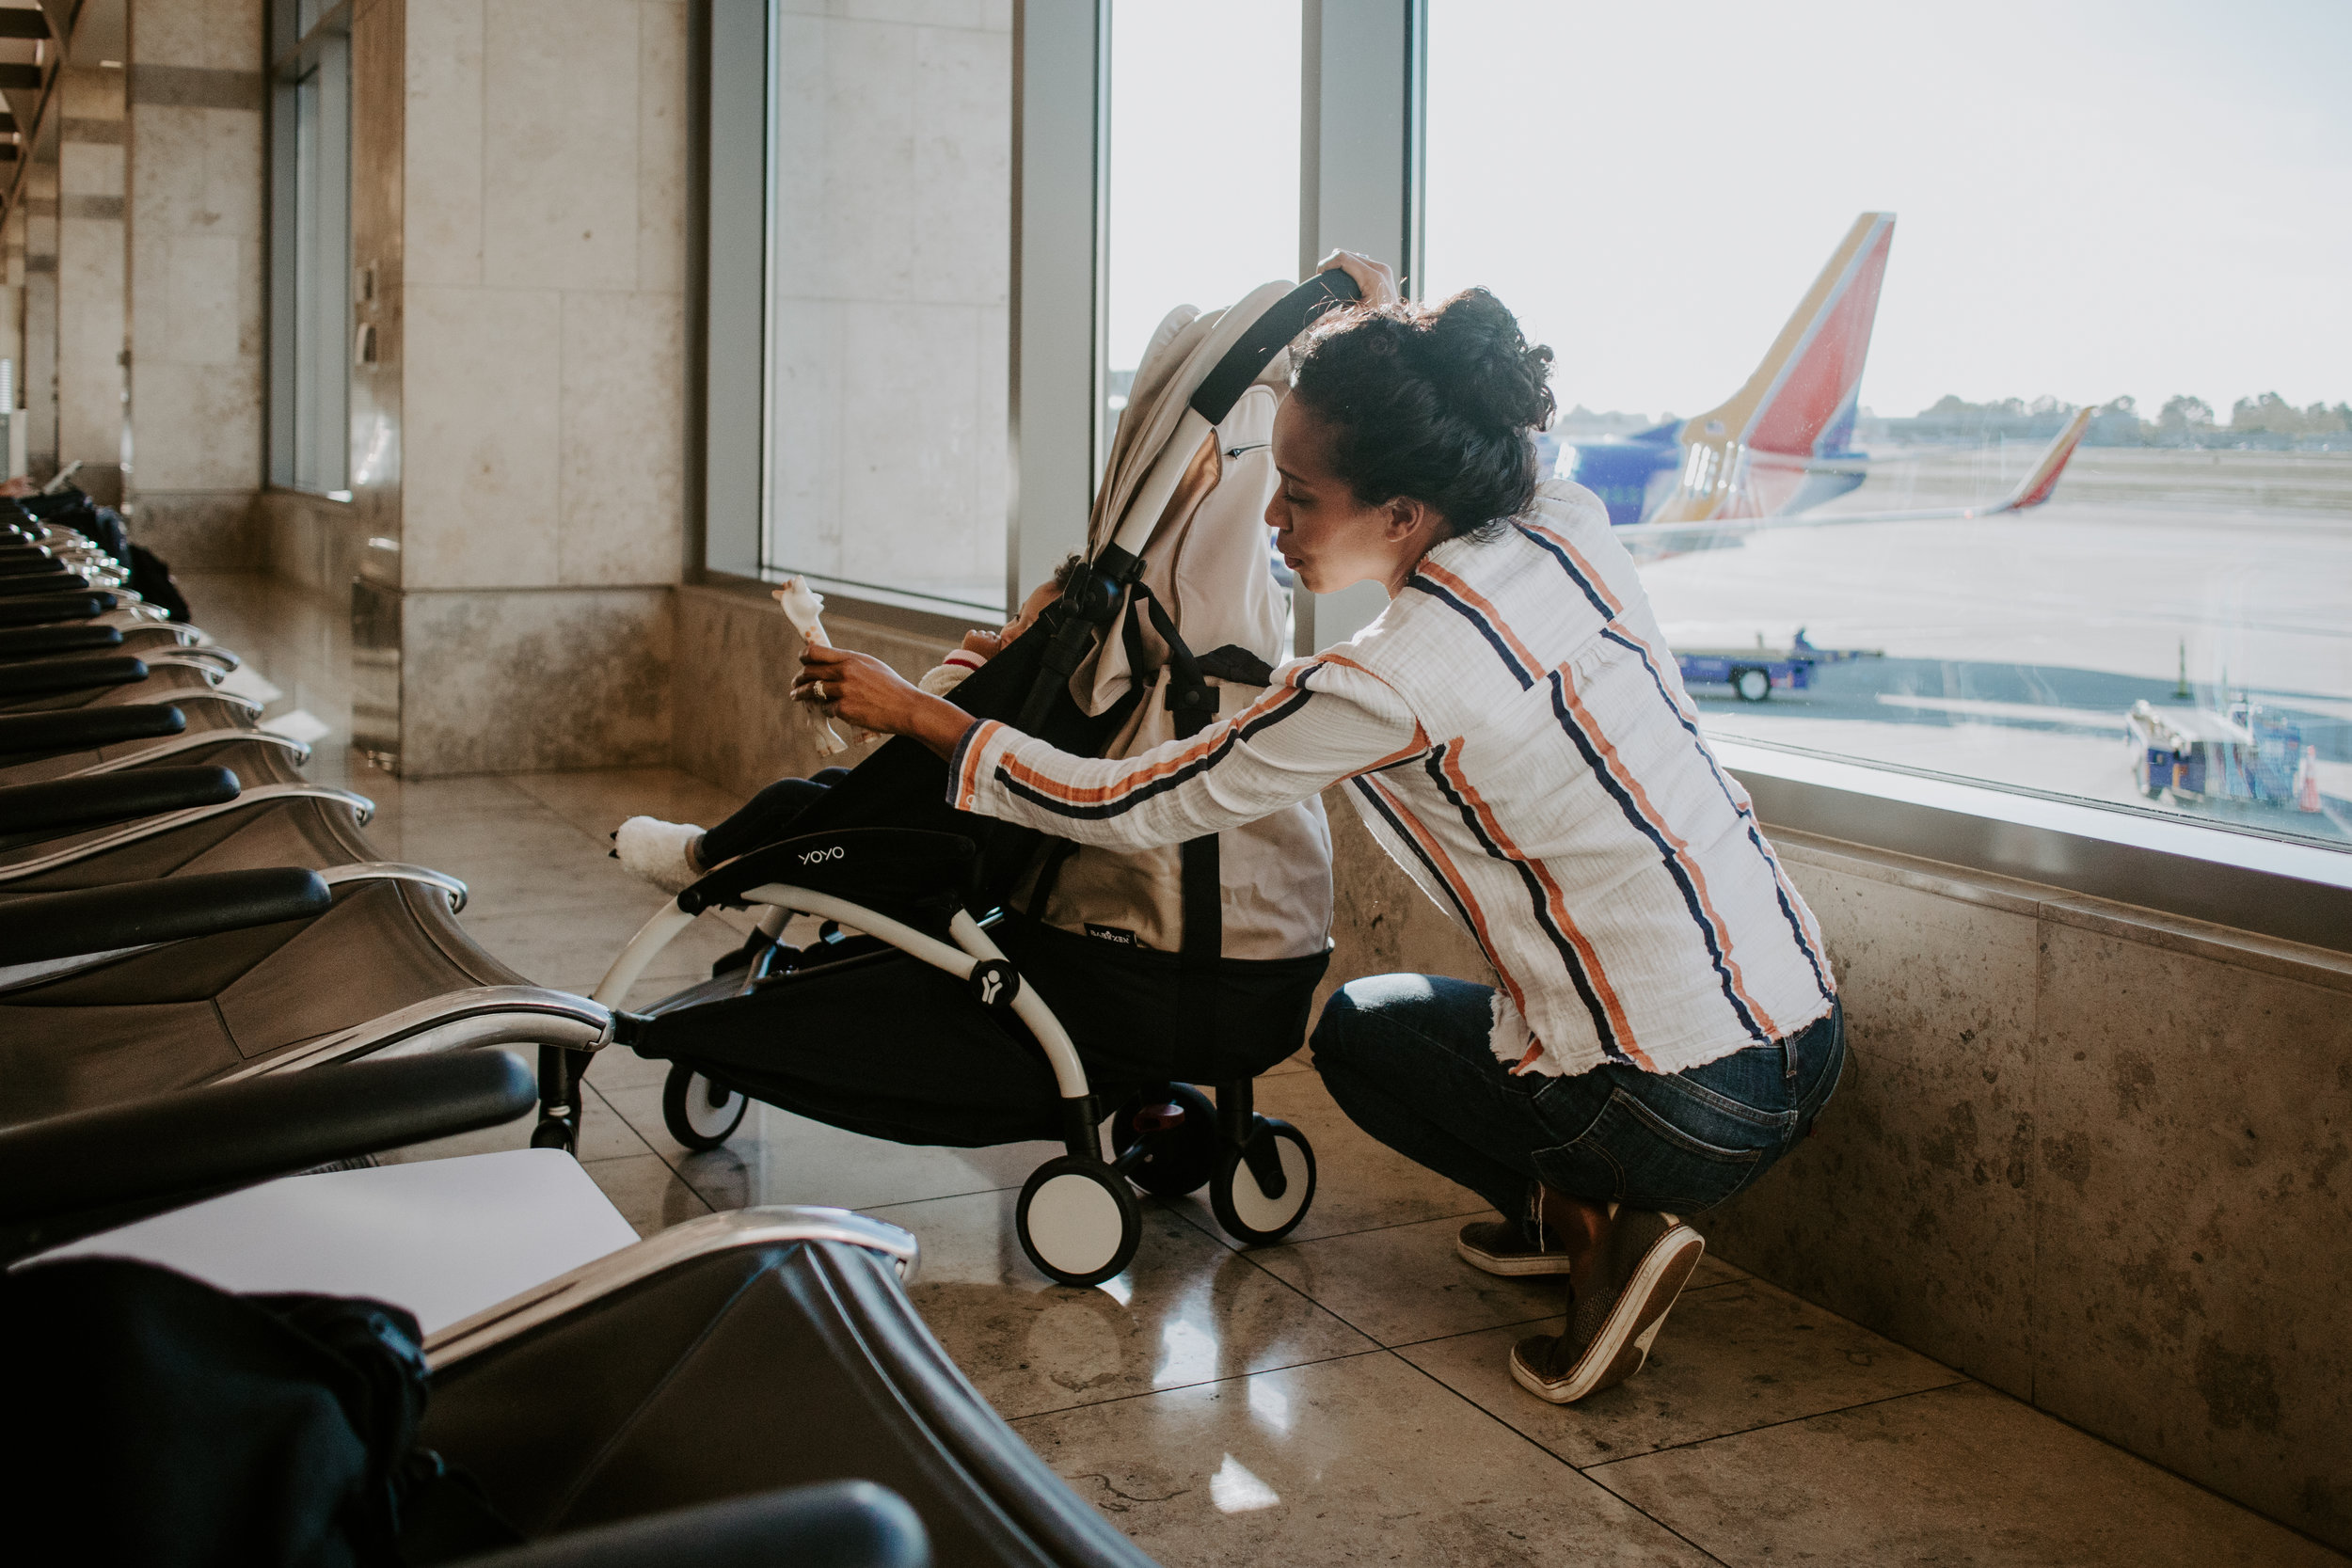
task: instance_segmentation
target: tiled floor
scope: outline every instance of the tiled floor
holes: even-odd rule
[[[1229,1245],[1201,1202],[1147,1203],[1147,1241],[1129,1272],[1092,1291],[1051,1286],[1027,1264],[1010,1232],[1012,1196],[1049,1145],[966,1151],[887,1146],[758,1106],[725,1149],[688,1155],[661,1129],[659,1066],[613,1052],[591,1071],[582,1162],[641,1232],[744,1203],[808,1201],[858,1207],[912,1229],[925,1249],[913,1296],[941,1339],[984,1394],[1079,1492],[1170,1568],[1211,1563],[2289,1564],[2344,1562],[2337,1554],[1711,1259],[1676,1309],[1644,1374],[1572,1408],[1550,1407],[1518,1391],[1503,1367],[1510,1343],[1559,1316],[1557,1289],[1494,1280],[1455,1260],[1450,1234],[1479,1200],[1372,1144],[1339,1114],[1304,1063],[1290,1063],[1262,1085],[1259,1104],[1309,1132],[1321,1169],[1315,1211],[1286,1245],[1248,1253]],[[607,859],[605,833],[630,812],[709,822],[734,802],[675,771],[631,771],[400,783],[323,746],[318,767],[379,801],[371,833],[386,854],[455,873],[474,890],[465,924],[485,946],[541,984],[585,990],[660,899]],[[738,938],[708,916],[667,952],[632,1000],[674,990]],[[413,1158],[520,1145],[526,1126],[410,1151]]]
[[[926,1254],[913,1295],[943,1342],[994,1406],[1082,1493],[1168,1564],[1315,1563],[2320,1563],[2342,1558],[1736,1269],[1709,1260],[1680,1303],[1642,1376],[1573,1408],[1547,1405],[1518,1391],[1504,1370],[1509,1345],[1559,1313],[1558,1288],[1495,1280],[1458,1262],[1450,1235],[1479,1200],[1377,1147],[1347,1124],[1304,1063],[1288,1064],[1262,1085],[1260,1105],[1307,1130],[1318,1152],[1316,1209],[1288,1244],[1248,1253],[1229,1245],[1201,1201],[1149,1205],[1146,1244],[1130,1272],[1093,1291],[1053,1287],[1028,1266],[1011,1234],[1012,1196],[1050,1145],[976,1151],[898,1148],[757,1106],[727,1148],[688,1155],[661,1129],[659,1066],[613,1053],[593,1069],[583,1162],[641,1231],[744,1203],[814,1201],[860,1208],[914,1231]],[[352,780],[381,805],[371,832],[389,854],[452,871],[475,890],[465,922],[485,946],[541,983],[585,989],[659,900],[606,858],[604,833],[631,811],[707,822],[732,802],[672,771],[625,771],[405,784],[375,774]],[[673,990],[738,937],[708,918],[665,955],[639,999]],[[521,1126],[446,1145],[447,1151],[519,1145]]]

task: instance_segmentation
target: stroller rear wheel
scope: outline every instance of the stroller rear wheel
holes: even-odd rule
[[[1039,1166],[1025,1185],[1016,1207],[1016,1233],[1025,1255],[1045,1274],[1066,1286],[1092,1286],[1120,1273],[1131,1262],[1141,1240],[1141,1210],[1125,1178],[1102,1162],[1066,1154]]]
[[[1311,1206],[1316,1184],[1316,1165],[1311,1147],[1302,1132],[1279,1118],[1259,1117],[1248,1146],[1225,1146],[1210,1188],[1212,1208],[1222,1228],[1243,1244],[1267,1244],[1280,1240],[1302,1221]]]
[[[662,1101],[663,1119],[670,1135],[688,1149],[701,1153],[721,1147],[741,1123],[748,1110],[748,1098],[681,1062],[673,1065],[665,1081]]]
[[[1219,1146],[1216,1110],[1207,1097],[1189,1085],[1177,1084],[1152,1090],[1123,1107],[1112,1122],[1112,1143],[1128,1179],[1147,1192],[1161,1197],[1180,1197],[1196,1191],[1211,1180],[1216,1169]],[[1166,1108],[1171,1104],[1180,1115],[1171,1125],[1166,1117]],[[1129,1159],[1138,1142],[1146,1146]]]

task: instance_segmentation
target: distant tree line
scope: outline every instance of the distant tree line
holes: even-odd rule
[[[2352,404],[2316,403],[2299,409],[2273,391],[2236,400],[2226,424],[2203,400],[2181,393],[2167,400],[2152,420],[2141,414],[2135,399],[2126,394],[2098,406],[2085,436],[2086,445],[2276,450],[2352,450]],[[1863,438],[1929,443],[1975,444],[1996,439],[2047,439],[2058,433],[2078,406],[2046,396],[2029,402],[2013,397],[1977,404],[1948,394],[1912,419],[1865,417],[1857,432]]]

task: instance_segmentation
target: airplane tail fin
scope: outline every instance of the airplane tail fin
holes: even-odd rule
[[[2039,506],[2050,499],[2066,466],[2080,444],[2095,410],[2089,405],[2078,409],[2044,451],[2035,467],[2005,499],[1989,511],[1988,515],[2015,512]]]
[[[1784,325],[1765,357],[1740,390],[1719,407],[1688,420],[1679,436],[1687,454],[1681,485],[1657,515],[1659,522],[1761,515],[1778,510],[1788,498],[1775,494],[1768,471],[1794,472],[1785,464],[1745,462],[1749,453],[1811,460],[1842,444],[1851,431],[1895,224],[1892,213],[1861,214]]]

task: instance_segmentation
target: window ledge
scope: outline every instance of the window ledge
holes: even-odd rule
[[[2210,826],[1742,741],[1710,740],[1719,760],[1742,781],[1765,826],[1942,863],[2340,952],[2352,951],[2352,854],[2217,825]]]

